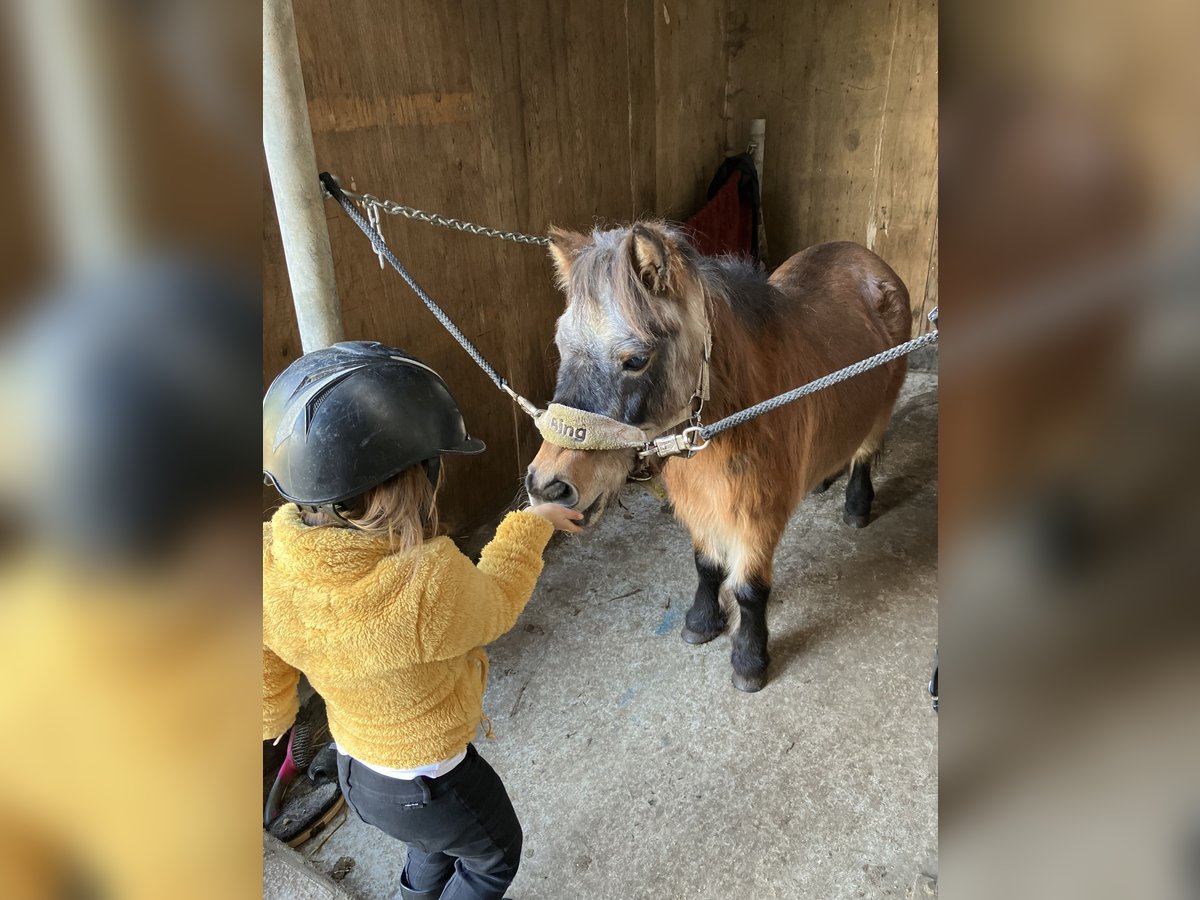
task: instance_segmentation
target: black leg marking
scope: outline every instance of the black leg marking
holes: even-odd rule
[[[719,603],[719,590],[727,575],[724,568],[696,552],[695,560],[699,581],[693,604],[686,614],[682,637],[688,644],[701,644],[712,640],[723,632],[727,624]]]
[[[870,460],[853,465],[846,489],[845,512],[843,518],[844,522],[854,528],[863,528],[869,524],[874,493],[871,478],[871,465]]]
[[[765,686],[769,656],[767,647],[768,633],[766,614],[771,585],[752,579],[735,587],[734,593],[740,608],[740,624],[732,639],[733,684],[739,691],[754,692]]]

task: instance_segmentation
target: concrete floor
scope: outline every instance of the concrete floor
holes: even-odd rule
[[[743,695],[731,687],[728,636],[697,648],[684,644],[678,635],[696,583],[688,536],[669,514],[657,484],[627,488],[624,511],[614,507],[592,534],[554,540],[538,590],[516,628],[491,647],[492,676],[485,704],[497,737],[476,744],[506,782],[525,831],[525,854],[510,896],[524,900],[635,900],[639,898],[899,898],[937,893],[937,721],[924,690],[937,637],[937,375],[913,373],[906,384],[875,480],[877,518],[867,530],[855,531],[841,524],[844,482],[801,504],[778,552],[770,611],[772,678],[761,694]],[[340,885],[361,898],[391,898],[397,889],[404,847],[351,817],[310,857],[325,874],[347,856],[355,863]]]
[[[263,898],[276,898],[290,900],[352,900],[352,896],[326,875],[313,869],[299,853],[264,832],[263,839]],[[321,842],[318,838],[311,842],[316,846]]]

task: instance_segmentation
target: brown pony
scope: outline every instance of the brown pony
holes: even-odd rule
[[[551,253],[568,303],[555,332],[561,359],[554,402],[618,419],[656,434],[668,427],[696,389],[708,326],[712,334],[711,391],[702,414],[708,423],[909,339],[911,326],[908,291],[893,269],[864,247],[846,242],[817,245],[791,257],[768,277],[746,260],[700,256],[681,232],[659,221],[581,235],[552,229]],[[725,432],[691,458],[671,457],[661,469],[676,515],[692,534],[699,584],[681,636],[690,644],[704,643],[720,635],[728,623],[718,597],[727,582],[741,615],[732,643],[733,684],[743,692],[764,687],[768,662],[766,612],[775,549],[794,508],[811,489],[823,489],[849,465],[844,519],[855,528],[868,524],[873,496],[870,473],[907,368],[901,359]],[[593,522],[619,491],[638,461],[634,451],[567,450],[545,442],[527,471],[526,486],[532,502],[555,502],[582,509]]]

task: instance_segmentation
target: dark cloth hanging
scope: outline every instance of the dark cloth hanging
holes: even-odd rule
[[[759,182],[752,157],[747,153],[727,158],[718,169],[708,189],[706,204],[684,223],[698,249],[706,255],[729,254],[759,258],[758,237],[758,225],[760,210]]]

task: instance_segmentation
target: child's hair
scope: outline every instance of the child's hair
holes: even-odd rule
[[[416,464],[341,505],[340,515],[355,528],[378,537],[387,537],[394,552],[402,553],[412,549],[438,534],[438,516],[435,502],[437,490],[441,483],[440,469],[437,487],[430,481],[424,464]],[[308,524],[317,526],[342,524],[323,511],[306,517]]]

